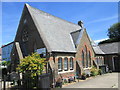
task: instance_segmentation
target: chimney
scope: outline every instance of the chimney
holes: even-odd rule
[[[78,21],[78,25],[82,28],[84,27],[83,22],[84,21]]]

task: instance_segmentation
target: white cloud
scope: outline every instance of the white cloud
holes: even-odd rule
[[[107,38],[103,38],[105,39],[95,40],[94,41],[95,43],[99,43],[99,42],[109,39]]]
[[[107,21],[118,18],[118,15],[114,15],[114,16],[103,18],[91,21],[92,22],[88,22],[89,24],[92,23],[102,22]]]

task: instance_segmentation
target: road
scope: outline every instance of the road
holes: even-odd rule
[[[65,88],[118,88],[118,73],[109,73],[107,74],[106,74],[94,77],[84,81],[76,82],[76,83],[65,86],[62,87]]]

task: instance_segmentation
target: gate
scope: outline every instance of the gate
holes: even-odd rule
[[[46,74],[44,75],[40,75],[38,79],[38,88],[44,88],[42,89],[46,88],[50,88],[50,74]]]

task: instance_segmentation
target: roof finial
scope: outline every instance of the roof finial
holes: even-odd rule
[[[84,27],[83,22],[84,21],[78,21],[78,25],[82,28]]]

